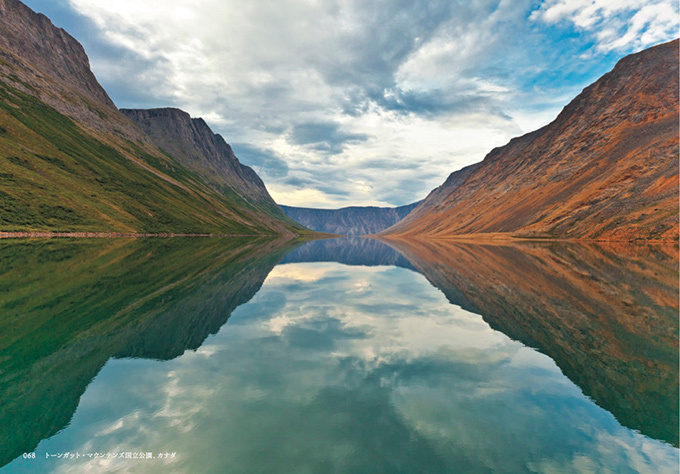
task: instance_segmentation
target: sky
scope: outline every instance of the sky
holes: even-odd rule
[[[677,0],[144,0],[23,0],[30,8],[45,14],[84,45],[97,78],[119,108],[177,107],[203,119],[231,145],[240,161],[256,169],[277,203],[301,207],[336,208],[348,206],[400,206],[422,199],[452,172],[483,159],[490,150],[550,122],[582,89],[610,70],[621,57],[678,36],[680,14]]]

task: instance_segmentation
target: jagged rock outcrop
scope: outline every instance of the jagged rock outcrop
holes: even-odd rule
[[[404,220],[384,233],[387,234],[443,238],[502,234],[506,237],[522,237],[615,240],[678,240],[678,39],[623,58],[612,71],[587,88],[567,106],[552,123],[490,152],[483,161],[452,174],[444,184],[435,190]]]
[[[282,205],[280,206],[289,217],[310,229],[333,234],[355,236],[376,234],[394,225],[410,213],[420,202],[394,208],[366,207],[348,207],[335,210],[303,208]]]

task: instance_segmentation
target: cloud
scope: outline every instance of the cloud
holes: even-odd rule
[[[680,11],[677,2],[664,0],[621,0],[614,2],[607,0],[547,0],[531,14],[531,19],[553,24],[564,22],[572,23],[577,29],[592,34],[597,41],[596,48],[599,52],[630,49],[638,50],[662,41],[670,39],[678,34]]]
[[[585,86],[607,71],[623,53],[667,39],[677,32],[677,5],[664,1],[547,0],[538,6],[533,0],[481,0],[474,2],[453,2],[449,0],[334,0],[259,2],[244,3],[233,0],[157,0],[68,0],[68,8],[43,0],[26,0],[29,5],[54,12],[85,46],[97,76],[120,108],[175,106],[204,119],[233,146],[241,161],[257,169],[277,203],[334,207],[354,205],[401,205],[420,200],[454,170],[482,159],[494,147],[507,143],[511,138],[543,125]]]
[[[433,0],[362,2],[347,0],[306,3],[285,0],[274,5],[248,4],[210,0],[176,0],[171,7],[159,0],[107,2],[103,0],[69,0],[73,8],[97,28],[99,41],[110,45],[110,50],[93,59],[95,70],[120,107],[174,105],[203,118],[229,141],[233,142],[238,157],[261,173],[273,196],[282,204],[294,196],[315,196],[314,201],[331,207],[347,205],[400,205],[423,198],[428,190],[438,185],[461,160],[460,143],[441,145],[439,121],[458,117],[459,123],[467,120],[471,112],[496,116],[483,121],[492,124],[486,135],[494,137],[493,146],[507,141],[518,128],[493,98],[504,91],[474,78],[464,63],[475,55],[450,48],[448,60],[459,64],[450,70],[450,80],[429,89],[417,80],[417,53],[433,41],[455,44],[466,36],[478,37],[478,23],[498,9],[498,2],[487,0],[472,5]],[[404,172],[431,176],[425,185],[404,188],[404,197],[395,202],[393,189]],[[362,162],[388,157],[392,166],[381,171],[360,168]],[[437,162],[449,162],[448,166],[436,166],[438,173],[433,176],[428,159],[436,155]],[[317,193],[291,188],[293,182],[312,184]],[[487,143],[467,160],[481,160]],[[415,134],[419,137],[410,143],[402,141]],[[519,9],[508,22],[520,18]],[[405,74],[404,64],[414,65]],[[500,121],[504,132],[497,134]],[[503,2],[519,5],[527,2]]]
[[[279,178],[287,176],[289,171],[289,167],[286,161],[274,151],[260,148],[246,143],[232,143],[231,146],[234,153],[241,162],[246,163],[250,166],[254,167],[258,174],[265,174],[271,177]]]
[[[291,142],[300,145],[311,145],[315,150],[332,154],[339,154],[343,152],[346,144],[362,142],[368,140],[368,135],[360,133],[349,133],[340,130],[340,124],[333,122],[309,122],[294,125],[290,134]]]

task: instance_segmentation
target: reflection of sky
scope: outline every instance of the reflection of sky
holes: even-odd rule
[[[561,373],[551,359],[492,330],[482,319],[451,304],[421,276],[408,270],[391,267],[349,267],[331,262],[278,265],[271,273],[259,293],[248,303],[236,309],[219,334],[209,337],[201,348],[169,362],[142,360],[111,360],[86,391],[70,426],[38,447],[38,461],[15,460],[8,471],[27,467],[67,472],[108,469],[162,472],[167,463],[180,472],[374,472],[513,471],[562,472],[677,472],[678,450],[620,426],[613,416],[590,401]],[[45,452],[177,452],[174,461],[45,461]]]

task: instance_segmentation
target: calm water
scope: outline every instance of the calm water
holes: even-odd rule
[[[483,246],[401,243],[388,246],[372,240],[330,240],[304,244],[266,240],[152,239],[0,242],[0,466],[7,472],[326,472],[678,472],[678,262],[676,249],[566,246]],[[126,454],[151,453],[154,459],[125,459]],[[37,459],[24,459],[22,453],[35,453]]]

